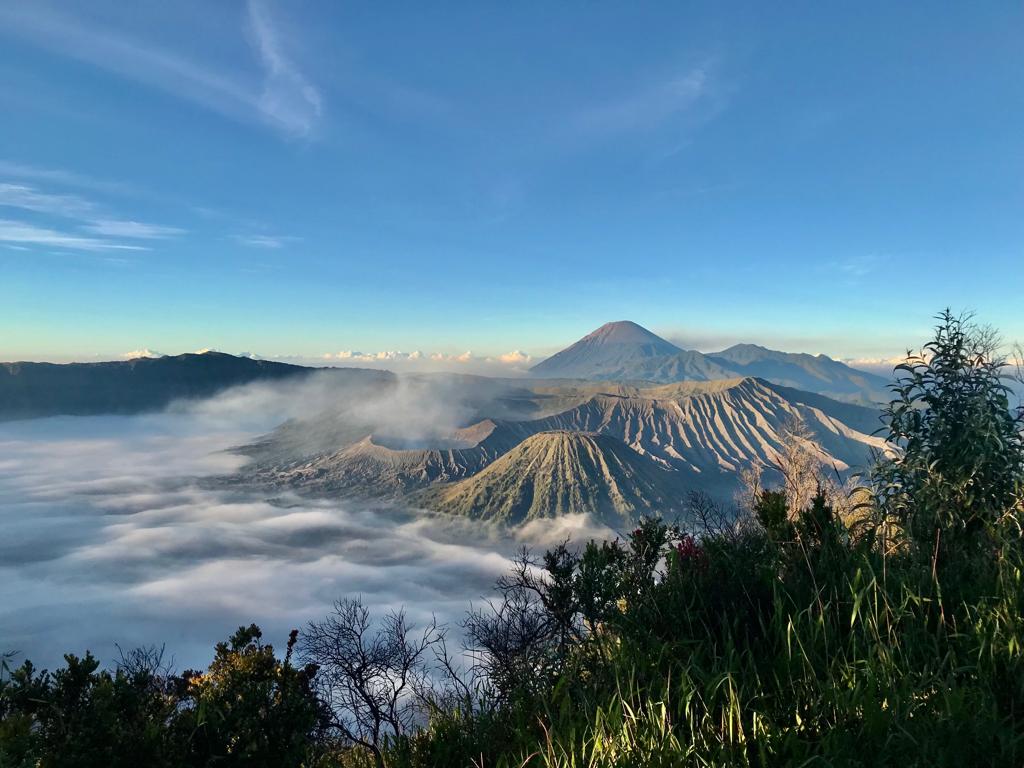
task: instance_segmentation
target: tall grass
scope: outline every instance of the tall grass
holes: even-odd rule
[[[429,727],[391,752],[393,765],[544,766],[548,768],[631,766],[897,765],[904,766],[1024,765],[1024,640],[1021,548],[1018,540],[1008,539],[986,567],[975,569],[970,581],[951,583],[908,555],[884,559],[872,545],[850,543],[836,549],[827,542],[772,541],[763,530],[736,537],[705,540],[706,564],[676,563],[670,549],[667,570],[574,649],[549,691],[475,714],[464,707],[435,712]]]

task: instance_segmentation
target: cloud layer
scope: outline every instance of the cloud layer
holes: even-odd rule
[[[440,620],[457,622],[471,601],[490,593],[495,577],[507,567],[507,557],[523,541],[409,509],[300,498],[287,494],[269,498],[243,490],[214,488],[202,478],[234,471],[241,459],[222,450],[249,440],[297,411],[304,398],[308,407],[319,407],[330,392],[297,393],[292,389],[245,388],[175,413],[133,417],[58,418],[0,424],[0,651],[17,650],[44,664],[55,664],[63,652],[91,649],[107,661],[122,647],[165,642],[181,667],[208,662],[213,645],[242,623],[259,622],[273,641],[282,642],[290,628],[323,615],[336,597],[360,594],[376,611],[405,606],[420,623],[435,612]],[[524,540],[544,545],[588,524],[583,519],[526,531]]]
[[[318,360],[308,360],[304,362],[322,365],[339,365],[344,366],[357,365],[376,368],[389,368],[398,371],[457,371],[496,375],[523,374],[537,361],[529,354],[518,350],[496,355],[478,355],[468,350],[462,353],[386,350],[371,352],[352,350],[342,350],[334,353],[326,353]]]

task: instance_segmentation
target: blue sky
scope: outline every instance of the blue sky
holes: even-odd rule
[[[1024,11],[1018,2],[804,4],[728,3],[364,3],[255,0],[251,2],[10,2],[0,3],[0,359],[98,359],[142,348],[174,353],[202,348],[311,360],[342,351],[419,350],[451,366],[469,349],[477,360],[544,356],[608,320],[631,318],[680,343],[708,351],[741,340],[847,358],[886,357],[920,342],[942,306],[972,309],[1011,339],[1024,339],[1021,266],[1024,261]]]

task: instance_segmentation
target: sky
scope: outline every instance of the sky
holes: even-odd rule
[[[111,360],[138,350],[177,353],[205,348],[277,358],[339,364],[369,358],[522,368],[611,320],[632,319],[678,343],[708,351],[741,341],[856,360],[883,359],[921,343],[941,307],[971,310],[1010,340],[1024,340],[1021,265],[1024,261],[1024,6],[1017,2],[963,3],[736,3],[367,3],[257,0],[246,2],[0,1],[0,360]]]

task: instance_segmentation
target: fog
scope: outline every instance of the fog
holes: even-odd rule
[[[494,581],[508,566],[508,557],[524,544],[540,549],[569,535],[577,539],[608,533],[586,519],[573,518],[530,527],[513,533],[411,509],[341,500],[303,498],[287,493],[270,497],[245,488],[220,489],[204,479],[235,472],[245,460],[225,449],[250,441],[286,419],[309,416],[339,400],[336,386],[319,378],[304,384],[242,387],[201,403],[177,404],[165,413],[138,416],[60,417],[0,424],[0,652],[13,651],[50,667],[65,653],[91,650],[107,663],[116,659],[116,648],[164,643],[179,669],[207,664],[214,644],[242,624],[259,623],[268,641],[282,646],[290,629],[323,616],[336,598],[358,595],[377,613],[403,607],[420,624],[433,616],[456,625],[471,602],[492,594]],[[439,399],[437,389],[416,385],[374,395],[366,415],[418,435],[460,423],[471,410],[454,391]]]

